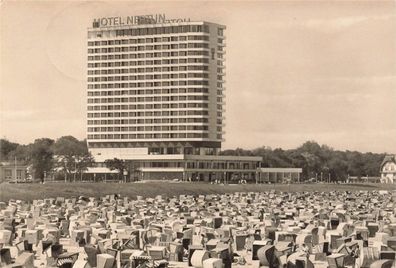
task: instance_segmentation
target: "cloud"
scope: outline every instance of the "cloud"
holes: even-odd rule
[[[343,29],[371,20],[371,21],[375,20],[380,21],[389,20],[396,17],[393,15],[385,15],[381,16],[358,16],[340,17],[328,19],[310,19],[305,22],[303,22],[299,25],[309,28],[321,31],[330,32],[336,32]]]
[[[1,113],[1,119],[5,121],[20,120],[25,120],[29,118],[31,118],[35,116],[36,112],[32,110],[2,110]]]
[[[341,17],[339,18],[326,20],[322,19],[311,19],[309,20],[305,23],[303,25],[310,28],[325,29],[330,29],[337,30],[341,28],[348,27],[349,27],[355,24],[365,21],[369,19],[369,17],[365,16],[358,16],[356,17]]]
[[[363,23],[368,22],[372,23],[379,22],[384,22],[396,19],[396,15],[367,15],[365,16],[348,16],[328,18],[314,18],[306,19],[286,18],[282,18],[282,20],[275,20],[267,22],[267,26],[284,29],[294,28],[304,28],[321,32],[330,33],[335,33],[344,29]]]
[[[351,77],[332,77],[331,79],[335,81],[344,82],[350,82],[359,84],[363,83],[364,84],[370,83],[371,84],[382,84],[395,83],[396,81],[396,75],[377,75],[375,76],[371,76]]]

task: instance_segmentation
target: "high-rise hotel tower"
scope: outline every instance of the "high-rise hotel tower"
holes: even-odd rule
[[[118,158],[127,160],[142,161],[138,165],[139,169],[160,167],[183,168],[184,173],[187,169],[186,159],[197,160],[198,155],[212,161],[219,160],[218,154],[224,139],[225,57],[225,26],[207,22],[169,22],[144,18],[132,20],[115,17],[95,20],[92,28],[88,28],[88,82],[87,140],[90,151],[99,163],[107,159]]]
[[[118,27],[89,29],[88,36],[88,144],[93,150],[106,148],[110,152],[115,153],[110,148],[124,148],[126,153],[134,153],[136,149],[144,148],[150,153],[168,154],[195,153],[191,150],[205,150],[213,152],[221,147],[223,124],[225,40],[224,33],[225,26],[204,22],[189,22],[185,23],[151,24]]]

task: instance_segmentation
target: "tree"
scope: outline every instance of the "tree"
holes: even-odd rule
[[[308,141],[295,149],[284,150],[280,148],[274,149],[264,146],[251,150],[239,148],[221,151],[221,155],[260,156],[264,159],[261,164],[262,167],[298,167],[303,169],[302,178],[308,179],[321,174],[324,180],[330,177],[332,181],[343,180],[348,176],[379,176],[381,162],[384,158],[386,154],[368,153],[363,153],[355,151],[342,151],[336,150],[326,145],[320,145],[314,141]],[[70,135],[59,138],[54,144],[53,140],[45,138],[35,140],[33,144],[23,145],[0,138],[0,160],[12,160],[16,159],[19,161],[23,160],[30,168],[35,178],[43,178],[45,172],[49,172],[55,163],[56,168],[64,173],[67,178],[71,179],[83,174],[87,167],[91,166],[94,160],[88,150],[86,140],[80,141]],[[106,166],[112,170],[118,170],[118,176],[122,178],[125,171],[134,173],[138,167],[134,162],[126,162],[116,158],[105,161]],[[54,155],[56,161],[53,161]]]
[[[80,178],[84,170],[93,164],[93,159],[91,155],[88,150],[87,146],[86,141],[78,141],[75,137],[71,136],[64,136],[59,138],[53,146],[53,150],[56,156],[56,165],[58,169],[62,171],[65,175],[65,179],[71,180],[73,176],[75,182],[77,174],[80,174]]]
[[[308,152],[304,152],[301,154],[304,158],[304,165],[302,168],[306,170],[306,173],[309,178],[317,177],[318,172],[319,174],[320,166],[321,166],[319,157],[314,154]]]
[[[386,154],[365,153],[346,151],[337,151],[326,145],[320,145],[314,141],[307,141],[296,149],[284,150],[278,148],[273,150],[269,147],[262,146],[253,150],[244,150],[240,148],[233,150],[226,150],[221,152],[222,155],[249,155],[260,156],[264,159],[261,164],[262,167],[298,167],[303,169],[302,178],[309,179],[313,177],[322,178],[327,181],[329,177],[333,181],[346,179],[348,175],[361,177],[362,176],[378,176],[381,163]]]
[[[364,165],[363,166],[363,172],[365,175],[372,176],[377,176],[378,172],[379,172],[380,166],[382,162],[385,157],[385,154],[377,154],[371,153],[369,152],[362,155]]]
[[[29,145],[18,145],[14,150],[9,152],[8,154],[8,158],[6,159],[12,160],[17,159],[15,160],[26,162],[24,163],[28,163],[30,160],[30,153],[32,144]]]
[[[86,154],[84,154],[76,157],[76,173],[80,175],[80,178],[82,178],[82,174],[89,169],[87,168],[93,166],[94,162],[95,162],[94,159],[90,153],[89,152]]]
[[[125,161],[117,158],[113,158],[115,159],[109,159],[104,162],[107,168],[108,168],[111,170],[117,170],[118,172],[118,179],[123,176],[125,170],[126,171],[128,172],[127,165]]]
[[[358,177],[359,178],[366,175],[365,173],[364,175],[364,166],[365,164],[362,155],[362,153],[354,151],[354,152],[347,151],[346,154],[347,154],[348,162],[348,174],[351,174]]]
[[[34,173],[34,178],[39,178],[43,182],[45,174],[52,170],[53,164],[53,152],[51,147],[54,143],[54,140],[46,138],[36,139],[31,146],[30,155],[30,162],[32,166]]]
[[[346,180],[348,176],[348,164],[343,160],[339,158],[332,158],[329,162],[329,172],[331,176],[331,181],[346,181]]]
[[[6,139],[0,139],[0,159],[6,160],[10,160],[9,153],[13,151],[17,148],[19,144],[17,143],[11,142]]]
[[[272,151],[272,157],[270,160],[270,166],[273,167],[290,167],[292,164],[292,162],[290,158],[288,157],[287,152],[280,148],[277,148]]]
[[[253,153],[249,150],[246,150],[238,147],[234,150],[232,149],[221,151],[221,155],[232,155],[236,156],[234,155],[241,156],[251,156],[252,154]]]
[[[306,158],[300,153],[295,150],[290,150],[289,158],[291,159],[292,167],[302,168],[302,180],[305,178],[309,178],[308,170],[307,165]]]
[[[308,141],[306,142],[298,148],[296,149],[297,151],[306,152],[312,155],[314,155],[320,158],[322,157],[322,149],[320,145],[314,141]]]

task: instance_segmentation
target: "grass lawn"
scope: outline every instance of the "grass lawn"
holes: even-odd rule
[[[396,185],[376,184],[294,184],[288,185],[282,184],[270,185],[266,184],[228,185],[214,185],[202,183],[183,183],[161,182],[119,183],[65,183],[25,184],[12,184],[4,183],[0,184],[0,201],[7,201],[10,199],[19,199],[29,201],[36,199],[40,199],[54,197],[68,197],[89,196],[100,197],[109,194],[121,194],[121,196],[128,196],[135,199],[137,195],[145,197],[155,197],[156,195],[175,196],[185,194],[216,194],[238,192],[261,192],[274,190],[295,192],[310,191],[317,191],[321,192],[335,190],[341,191],[372,190],[396,190]]]

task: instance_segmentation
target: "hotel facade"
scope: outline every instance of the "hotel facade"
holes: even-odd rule
[[[127,161],[134,176],[140,179],[187,179],[213,180],[217,179],[230,180],[236,178],[257,179],[257,169],[262,161],[262,157],[221,156],[220,152],[225,132],[225,65],[226,47],[225,26],[207,22],[170,22],[151,20],[133,20],[134,24],[123,24],[121,17],[109,26],[108,20],[95,20],[92,28],[88,29],[87,98],[87,140],[89,149],[97,162],[102,163],[107,159],[119,158]]]

